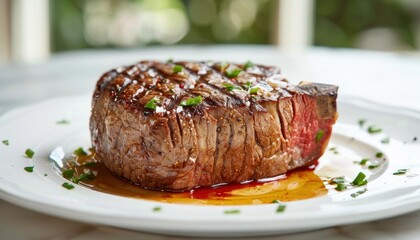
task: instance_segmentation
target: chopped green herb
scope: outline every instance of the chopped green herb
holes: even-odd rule
[[[375,156],[377,157],[375,158],[382,158],[384,154],[381,152],[377,152]]]
[[[9,146],[9,140],[2,140],[2,143],[7,146]]]
[[[235,89],[241,89],[240,87],[232,85],[232,84],[227,83],[223,83],[223,85],[227,91],[231,91]]]
[[[320,141],[323,137],[325,133],[323,130],[319,130],[316,135],[315,140],[316,142],[320,142]]]
[[[152,110],[156,110],[157,105],[158,101],[159,100],[155,97],[154,97],[148,101],[145,105],[145,108],[152,109]]]
[[[69,183],[66,182],[62,184],[62,187],[66,188],[66,189],[70,190],[75,188],[74,185],[73,185]]]
[[[338,149],[337,151],[336,147],[332,147],[328,150],[334,153],[335,154],[339,154]]]
[[[33,170],[34,166],[27,166],[29,167],[25,167],[24,170],[31,173],[32,171],[33,173]]]
[[[69,179],[73,177],[75,173],[76,172],[72,169],[66,169],[68,170],[64,170],[62,173],[62,176],[67,179]]]
[[[252,84],[251,82],[247,82],[247,83],[243,85],[243,88],[247,90],[250,89],[250,88]]]
[[[370,160],[366,158],[364,159],[362,159],[359,163],[360,165],[364,165]]]
[[[151,210],[154,212],[159,212],[163,209],[160,207],[155,207]]]
[[[344,183],[337,183],[337,185],[335,189],[338,191],[342,191],[348,188],[347,187]]]
[[[331,182],[332,183],[340,184],[341,182],[341,184],[345,183],[345,178],[343,177],[336,177],[332,179]]]
[[[196,106],[202,103],[203,99],[202,96],[196,96],[198,97],[190,98],[189,98],[186,100],[181,101],[180,105],[183,106],[187,107],[190,106]]]
[[[352,192],[351,197],[355,198],[364,193],[368,191],[367,190],[366,188],[364,189],[359,191],[355,193],[353,193]]]
[[[226,210],[225,209],[224,214],[239,214],[240,212],[240,210],[238,209],[235,209],[231,210]]]
[[[88,167],[96,165],[96,162],[92,161],[91,162],[87,162],[82,165]]]
[[[27,157],[31,159],[34,155],[35,153],[32,149],[28,148],[27,150],[26,148],[25,154]]]
[[[283,204],[279,204],[276,210],[277,213],[280,213],[285,211],[286,207],[287,206]]]
[[[80,157],[81,156],[87,156],[87,153],[84,151],[82,147],[77,148],[73,153],[75,154],[75,155]]]
[[[273,200],[272,203],[283,203],[281,201],[276,199],[277,200]]]
[[[254,66],[254,65],[251,61],[247,61],[244,65],[244,69],[246,70],[246,69]]]
[[[257,94],[259,90],[259,88],[258,87],[254,87],[254,88],[249,89],[249,93],[252,94]]]
[[[64,119],[63,120],[57,121],[56,124],[62,124],[63,125],[71,123],[67,120],[65,119]]]
[[[358,186],[362,186],[366,184],[367,184],[366,176],[363,172],[359,172],[359,173],[354,180],[353,179],[352,185]]]
[[[241,69],[234,69],[230,71],[226,71],[225,74],[226,76],[230,78],[234,78],[238,76],[242,71]]]
[[[46,173],[44,173],[44,176],[48,176],[48,174]]]
[[[173,70],[173,73],[177,73],[182,72],[182,70],[185,68],[181,65],[175,65],[172,70]]]
[[[382,139],[381,142],[381,143],[386,144],[388,144],[390,141],[389,137],[386,137]]]
[[[370,169],[374,169],[380,166],[378,165],[380,164],[375,164],[377,165],[369,165],[368,168]]]
[[[382,129],[378,128],[374,126],[369,126],[367,131],[369,132],[367,133],[373,134],[382,132]]]
[[[363,127],[366,122],[366,119],[359,119],[358,122],[359,126],[362,127]]]
[[[397,171],[392,174],[394,175],[403,175],[407,173],[408,169],[398,169]]]
[[[167,61],[167,63],[173,63],[175,61],[171,58],[170,57]]]
[[[93,180],[95,177],[94,173],[90,170],[88,172],[81,174],[77,177],[73,177],[71,180],[75,183],[79,183],[80,181],[87,180]]]

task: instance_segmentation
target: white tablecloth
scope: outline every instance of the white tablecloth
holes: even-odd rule
[[[224,60],[240,62],[251,60],[256,63],[278,65],[283,69],[285,74],[291,82],[307,81],[331,83],[340,85],[340,95],[354,96],[381,103],[420,111],[420,56],[349,50],[314,48],[299,54],[284,53],[273,47],[265,46],[235,46],[191,46],[151,48],[135,50],[84,51],[64,53],[52,57],[50,61],[35,65],[16,65],[0,66],[0,114],[10,109],[55,97],[84,94],[91,94],[95,82],[103,72],[116,66],[133,63],[141,59],[155,59],[166,60],[170,58],[177,60]],[[0,239],[171,239],[183,239],[179,238],[136,232],[108,227],[84,224],[48,216],[18,207],[0,200]],[[260,239],[397,239],[420,239],[420,211],[393,218],[361,224],[342,226],[315,231],[284,236],[274,236]]]

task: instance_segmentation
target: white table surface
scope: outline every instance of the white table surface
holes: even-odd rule
[[[224,60],[242,62],[249,60],[253,62],[280,66],[285,74],[291,82],[307,81],[332,83],[340,86],[339,94],[358,97],[386,104],[420,111],[420,56],[350,50],[336,50],[320,48],[314,48],[299,54],[284,53],[274,47],[264,46],[235,46],[197,46],[163,47],[132,50],[83,51],[64,53],[53,56],[48,62],[35,65],[0,65],[0,114],[10,109],[55,97],[86,94],[91,94],[95,82],[103,72],[111,68],[126,64],[130,64],[142,59],[155,59],[166,60],[170,58],[177,60]],[[0,200],[0,239],[167,239],[184,239],[179,237],[166,236],[137,232],[109,227],[85,224],[49,216],[21,208]],[[420,210],[402,216],[366,223],[336,227],[308,232],[288,235],[267,237],[259,239],[420,239]]]

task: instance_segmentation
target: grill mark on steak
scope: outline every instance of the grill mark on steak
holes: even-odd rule
[[[124,102],[125,101],[133,101],[133,95],[135,94],[134,90],[138,91],[139,87],[140,86],[135,86],[134,81],[132,75],[127,72],[136,68],[140,71],[138,71],[139,78],[145,72],[141,69],[146,70],[142,67],[138,68],[141,63],[134,65],[133,65],[130,66],[125,68],[120,74],[121,74],[124,80],[122,86],[118,87],[118,84],[116,90],[114,94],[114,101]]]
[[[217,96],[222,95],[223,100],[216,98],[211,97],[213,94],[210,94],[210,99],[214,102],[219,106],[225,106],[224,102],[225,103],[231,99],[228,97],[232,97],[240,101],[240,98],[233,93],[233,91],[226,91],[226,89],[210,83],[209,80],[205,81],[203,80],[213,78],[217,75],[220,79],[220,82],[225,82],[232,83],[231,79],[226,79],[222,74],[213,68],[203,63],[197,63],[199,70],[205,69],[206,73],[201,78],[198,74],[198,70],[193,68],[190,64],[181,62],[180,65],[182,65],[190,74],[194,74],[197,79],[197,85],[201,85],[207,87],[211,93],[215,93],[212,91],[218,91],[214,95]],[[230,106],[227,103],[226,106]]]
[[[234,81],[224,76],[223,72],[222,72],[217,68],[213,65],[214,66],[208,66],[211,71],[220,78],[222,79],[222,82],[231,84],[236,87],[243,88]],[[241,98],[239,95],[235,94],[234,95],[234,91],[226,91],[230,94],[228,95],[231,96],[241,104],[245,105],[246,99]],[[215,85],[215,87],[221,89],[221,88]],[[230,106],[228,105],[226,106],[231,107],[235,105]]]
[[[114,69],[112,70],[111,70],[102,75],[100,79],[97,83],[96,91],[98,91],[99,92],[104,90],[109,83],[115,79],[118,74],[116,70]]]
[[[146,70],[147,72],[150,68],[150,67],[141,63],[136,64],[128,67],[121,73],[131,80],[129,84],[124,88],[120,90],[120,95],[119,93],[118,98],[120,98],[120,101],[128,101],[132,102],[135,100],[139,101],[140,97],[144,95],[145,91],[144,92],[145,87],[139,82],[135,79],[143,79],[145,78]],[[132,90],[130,92],[126,92],[126,89]],[[136,92],[140,89],[144,90],[141,92]]]
[[[177,97],[173,99],[167,98],[168,93],[165,91],[165,87],[169,89],[169,85],[165,81],[169,76],[168,69],[163,69],[162,65],[154,63],[149,63],[144,65],[142,61],[136,65],[132,66],[132,68],[136,67],[140,70],[138,74],[140,79],[147,80],[147,84],[140,85],[146,89],[140,93],[136,96],[137,100],[132,98],[130,103],[130,94],[127,94],[127,96],[118,95],[117,98],[120,97],[120,101],[128,101],[132,107],[139,106],[135,103],[138,102],[145,104],[153,98],[156,97],[160,99],[164,99],[169,100],[166,104],[165,109],[171,110],[175,106],[179,104],[183,97],[196,97],[197,95],[185,90],[186,89],[179,88],[180,93]],[[179,83],[184,84],[188,81],[189,76],[181,77],[183,76],[171,76],[171,80]],[[133,84],[134,80],[132,80],[130,84]],[[150,79],[157,79],[154,81]]]
[[[207,76],[205,75],[204,74],[201,78],[198,74],[197,70],[193,68],[189,64],[182,62],[177,63],[182,66],[183,66],[186,71],[197,79],[199,79],[196,81],[195,88],[191,90],[193,91],[197,91],[197,86],[204,88],[204,90],[208,90],[206,95],[204,101],[206,101],[208,105],[212,105],[223,106],[223,101],[212,96],[218,96],[219,94],[224,95],[226,94],[216,87],[202,80]],[[218,92],[215,94],[213,94],[212,90]],[[203,65],[200,65],[201,68],[203,68]]]

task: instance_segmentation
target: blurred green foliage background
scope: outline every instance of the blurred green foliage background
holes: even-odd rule
[[[215,44],[219,43],[252,44],[272,44],[275,37],[275,28],[278,1],[274,0],[116,0],[65,0],[55,1],[51,0],[51,20],[53,51],[64,51],[84,48],[137,47],[148,45],[171,44]],[[395,51],[418,49],[420,42],[420,1],[411,0],[314,0],[314,29],[313,44],[319,46],[354,48],[360,48]]]

